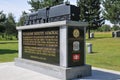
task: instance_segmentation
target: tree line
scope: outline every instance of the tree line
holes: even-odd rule
[[[105,20],[108,20],[116,26],[118,24],[120,24],[120,0],[76,0],[77,3],[76,3],[79,8],[80,8],[80,21],[87,22],[89,23],[89,26],[87,28],[89,36],[90,34],[90,30],[92,30],[93,28],[93,30],[102,28],[101,26],[104,24]],[[13,15],[9,14],[7,18],[5,16],[3,12],[0,12],[0,33],[4,33],[7,34],[7,35],[16,33],[14,29],[15,29],[15,25],[21,26],[19,25],[24,25],[25,15],[28,14],[24,11],[21,16],[17,24],[15,21]],[[64,3],[64,0],[29,0],[28,3],[28,4],[32,6],[31,7],[30,11],[33,12],[37,11],[39,9],[46,7],[54,6],[60,4]],[[71,3],[67,0],[66,1],[65,3]]]
[[[17,35],[16,27],[16,23],[14,17],[12,13],[9,13],[7,17],[6,14],[3,13],[3,11],[0,11],[0,39],[3,38],[10,40],[12,40],[14,35],[15,38]]]

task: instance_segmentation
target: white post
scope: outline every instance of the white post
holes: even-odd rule
[[[18,52],[19,51],[18,57],[21,58],[22,58],[22,30],[19,30],[18,33],[18,43],[19,41],[18,50],[19,48]]]
[[[60,26],[60,66],[65,67],[69,66],[67,64],[68,61],[67,60],[67,27],[66,26],[62,26],[61,28]]]

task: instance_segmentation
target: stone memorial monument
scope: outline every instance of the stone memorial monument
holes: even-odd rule
[[[59,78],[63,80],[67,80],[79,77],[90,76],[91,74],[91,67],[90,65],[86,65],[85,60],[85,29],[87,25],[87,24],[82,22],[68,21],[59,21],[57,22],[47,23],[31,25],[27,26],[17,27],[19,39],[19,57],[15,59],[15,64],[22,67],[43,73],[47,75],[50,75]]]
[[[15,63],[16,65],[42,73],[48,75],[58,78],[62,80],[68,80],[80,77],[89,76],[91,75],[91,66],[86,64],[85,61],[86,61],[85,54],[85,33],[86,27],[88,24],[84,22],[79,22],[79,12],[78,13],[73,10],[79,11],[78,10],[80,10],[76,7],[71,5],[59,5],[48,9],[42,9],[37,12],[38,13],[33,13],[27,16],[26,21],[24,26],[17,27],[19,40],[19,54],[18,58],[15,59]],[[47,14],[42,15],[42,12]],[[65,12],[60,12],[60,11],[64,11]],[[47,13],[48,11],[49,13],[49,14]]]

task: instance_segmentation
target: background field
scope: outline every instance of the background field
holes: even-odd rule
[[[17,57],[18,49],[18,43],[15,41],[0,41],[0,62],[9,62],[14,61],[14,58]]]
[[[93,39],[89,39],[91,40],[86,39],[87,44],[88,43],[92,43],[93,45],[93,52],[94,53],[90,54],[87,53],[86,58],[87,56],[87,61],[86,59],[87,64],[89,64],[93,66],[103,68],[115,70],[120,71],[120,38],[112,38],[111,32],[107,32],[103,33],[96,32],[95,34],[95,38]],[[9,41],[11,42],[7,41],[0,41],[0,62],[7,62],[14,61],[14,58],[17,57],[18,50],[18,46],[17,42],[13,41],[14,42]]]
[[[87,39],[87,43],[88,42],[93,44],[93,53],[91,54],[87,54],[87,63],[92,65],[92,66],[104,68],[116,70],[119,70],[120,72],[120,38],[112,38],[112,36],[110,32],[106,32],[108,33],[95,33],[95,38],[90,40]]]

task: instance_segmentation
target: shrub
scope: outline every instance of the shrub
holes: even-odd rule
[[[102,32],[106,32],[111,31],[111,27],[108,25],[103,25],[103,26],[98,28],[98,31]]]
[[[116,25],[115,24],[112,28],[113,31],[120,30],[120,27]]]

